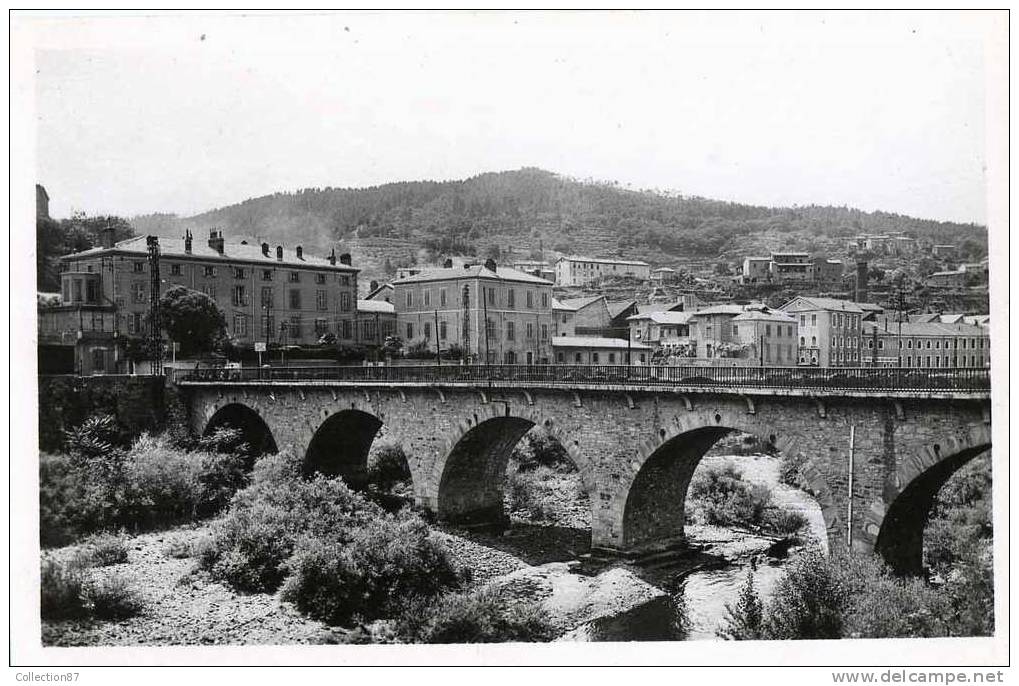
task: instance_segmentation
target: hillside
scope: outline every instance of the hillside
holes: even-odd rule
[[[748,254],[765,254],[774,249],[798,249],[840,255],[845,252],[845,237],[865,232],[905,231],[924,241],[954,243],[974,258],[986,254],[986,228],[981,226],[918,219],[896,214],[823,206],[771,208],[656,192],[627,190],[615,184],[581,181],[531,168],[484,174],[461,181],[435,182],[400,182],[362,189],[323,188],[268,195],[187,218],[164,214],[135,217],[130,221],[139,234],[178,235],[187,227],[198,233],[212,227],[223,228],[229,237],[307,245],[310,250],[326,251],[333,246],[351,252],[367,278],[378,278],[393,267],[432,257],[434,253],[500,254],[503,260],[537,254],[541,245],[546,258],[562,253],[645,259],[657,265],[681,266],[691,261],[738,260]]]

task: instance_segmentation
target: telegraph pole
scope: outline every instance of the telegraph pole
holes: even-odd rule
[[[463,319],[462,323],[463,357],[464,364],[469,364],[470,360],[470,306],[469,285],[464,285],[462,293],[462,299]]]
[[[434,310],[435,336],[435,342],[436,362],[438,366],[441,366],[441,358],[439,338],[439,321],[437,311],[438,309]]]
[[[162,375],[162,342],[160,309],[159,305],[160,295],[160,277],[159,270],[160,250],[157,236],[148,236],[146,240],[148,252],[148,257],[150,272],[150,329],[149,344],[151,359],[151,373],[155,375]]]

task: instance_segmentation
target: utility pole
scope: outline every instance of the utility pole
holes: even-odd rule
[[[462,304],[463,314],[462,329],[463,351],[463,360],[465,365],[470,363],[470,304],[469,285],[464,285],[462,292]]]
[[[287,322],[281,321],[280,327],[281,335],[281,343],[280,347],[281,357],[281,365],[285,367],[285,350],[287,338],[287,333],[288,329]]]
[[[438,309],[434,310],[435,336],[435,343],[436,361],[438,366],[441,366],[441,359],[439,337],[439,321],[437,311]]]
[[[487,309],[488,291],[484,286],[481,286],[484,318],[485,357],[485,363],[486,365],[490,364],[489,322]]]
[[[160,296],[160,277],[159,270],[160,250],[157,236],[148,236],[146,241],[147,245],[150,274],[150,330],[149,343],[151,359],[151,373],[155,375],[162,375],[162,348],[161,321],[159,304]]]

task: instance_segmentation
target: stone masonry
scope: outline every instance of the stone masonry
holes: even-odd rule
[[[529,429],[539,424],[561,442],[577,466],[592,506],[592,548],[605,553],[638,556],[683,544],[684,500],[696,464],[717,440],[732,430],[753,434],[802,459],[802,472],[823,512],[831,551],[845,546],[849,534],[853,551],[879,551],[892,566],[903,573],[919,572],[923,527],[936,489],[961,465],[990,446],[989,403],[984,399],[810,397],[788,394],[742,396],[735,393],[561,389],[354,385],[307,382],[193,382],[182,384],[191,429],[199,434],[231,417],[260,444],[295,451],[313,468],[355,479],[363,468],[372,440],[386,439],[402,444],[408,456],[417,503],[444,520],[471,522],[493,521],[502,517],[502,481],[512,448]],[[854,426],[852,526],[848,527],[850,431]]]

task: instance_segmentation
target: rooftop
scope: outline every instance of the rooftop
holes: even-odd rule
[[[833,311],[859,313],[864,312],[858,304],[851,301],[830,298],[818,297],[797,296],[797,297],[782,305],[779,309],[784,310],[790,306],[801,302],[809,308]]]
[[[391,302],[377,300],[357,299],[357,312],[385,313],[395,314],[395,307]]]
[[[455,267],[430,269],[424,272],[393,281],[393,285],[400,285],[404,284],[479,278],[501,281],[509,281],[527,283],[538,285],[553,285],[550,281],[542,279],[510,267],[498,266],[494,272],[483,265],[470,265],[459,268]]]
[[[647,319],[656,323],[673,325],[682,324],[687,324],[694,315],[694,313],[690,312],[662,311],[654,311],[635,315],[627,318],[628,321],[633,320],[642,320]]]
[[[988,330],[978,325],[958,323],[951,324],[939,322],[903,322],[901,326],[901,335],[906,336],[988,336]],[[883,325],[867,322],[864,326],[864,335],[872,335],[875,329],[880,333],[899,335],[898,324],[888,326],[887,331]]]
[[[636,266],[651,266],[647,262],[636,260],[615,259],[605,258],[595,258],[579,256],[565,256],[556,261],[587,262],[601,263],[608,264],[620,264]]]
[[[796,321],[794,317],[783,312],[775,311],[766,312],[758,310],[749,310],[733,318],[733,321],[770,321],[784,323],[793,323]]]
[[[220,253],[208,245],[207,241],[196,238],[192,240],[192,252],[186,252],[184,238],[160,238],[159,242],[161,258],[180,258],[242,262],[275,266],[281,265],[322,268],[350,271],[360,271],[351,265],[331,264],[328,259],[302,251],[302,257],[298,259],[296,248],[283,247],[283,260],[278,260],[276,256],[276,246],[270,246],[268,255],[263,254],[261,244],[224,243],[224,252]],[[111,248],[95,247],[85,251],[64,256],[62,260],[84,259],[110,254],[127,253],[147,257],[148,253],[146,236],[138,236],[118,242]]]
[[[595,303],[600,300],[604,300],[604,295],[597,295],[587,297],[563,299],[557,301],[561,307],[555,308],[572,311],[576,311]],[[552,307],[555,307],[555,300]]]

